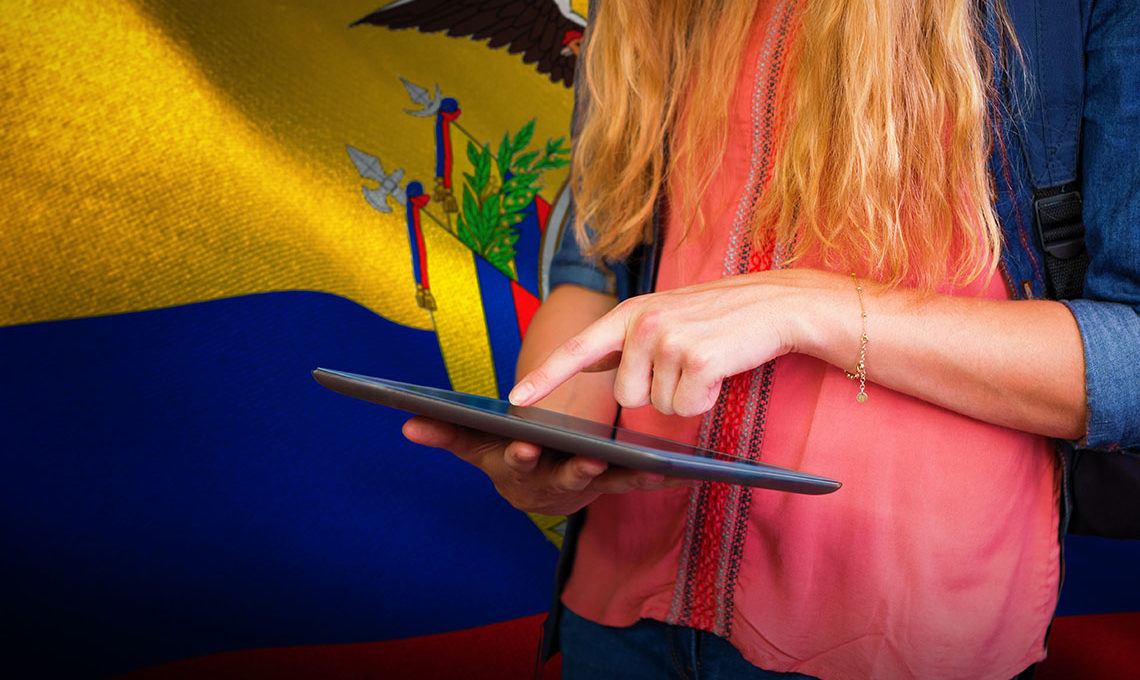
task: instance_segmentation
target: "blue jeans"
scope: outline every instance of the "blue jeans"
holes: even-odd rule
[[[560,621],[560,644],[562,651],[562,680],[595,680],[599,678],[620,680],[819,680],[803,674],[766,671],[752,665],[727,641],[711,633],[646,619],[627,627],[608,627],[586,620],[562,606]],[[1036,667],[1035,663],[1012,680],[1032,680]]]
[[[651,620],[642,620],[629,627],[608,627],[588,621],[563,606],[560,623],[560,641],[562,652],[562,680],[594,680],[601,678],[618,680],[815,680],[810,676],[794,673],[779,673],[766,671],[752,665],[727,641],[711,633]]]

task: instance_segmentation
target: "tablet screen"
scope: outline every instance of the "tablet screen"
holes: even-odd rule
[[[371,380],[429,398],[442,400],[462,406],[569,432],[655,450],[727,460],[744,460],[732,456],[612,425],[608,425],[540,408],[516,406],[504,400],[416,385],[373,378]]]

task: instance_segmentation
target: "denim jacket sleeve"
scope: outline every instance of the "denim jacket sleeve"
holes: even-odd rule
[[[1140,6],[1133,0],[1082,0],[1082,13],[1086,34],[1086,67],[1081,162],[1083,213],[1090,264],[1085,280],[1083,298],[1066,302],[1078,323],[1084,348],[1089,417],[1086,446],[1101,448],[1140,447],[1140,317],[1140,160],[1135,149],[1140,135]]]
[[[572,227],[574,217],[572,205],[567,221],[551,263],[549,272],[549,286],[551,290],[561,284],[572,284],[615,296],[621,299],[631,296],[630,277],[626,266],[622,263],[615,264],[603,263],[583,254]]]
[[[631,275],[632,265],[626,262],[603,262],[584,254],[572,227],[575,221],[575,211],[572,198],[564,228],[550,264],[547,284],[549,291],[562,284],[571,284],[624,299],[635,293],[636,283]],[[574,85],[574,110],[571,122],[572,133],[577,130],[577,123],[582,104],[578,85],[583,80],[584,62],[579,60]],[[590,2],[588,9],[588,23],[592,23],[600,2]],[[586,234],[592,236],[590,228],[586,224]]]

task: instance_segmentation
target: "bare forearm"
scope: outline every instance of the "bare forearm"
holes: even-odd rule
[[[517,376],[525,375],[547,358],[551,351],[602,316],[618,303],[614,297],[573,285],[564,285],[555,288],[539,308],[529,326],[517,361]],[[612,396],[613,386],[613,371],[592,373],[580,373],[565,383],[536,405],[600,422],[612,422],[617,406]]]
[[[1054,301],[1014,301],[918,294],[912,291],[863,284],[868,344],[866,353],[867,375],[870,381],[985,421],[1045,435],[1076,439],[1086,434],[1086,404],[1082,345],[1076,323],[1066,307]],[[861,329],[857,296],[849,277],[832,278],[836,293],[816,312],[814,337],[800,350],[852,371],[856,360]]]

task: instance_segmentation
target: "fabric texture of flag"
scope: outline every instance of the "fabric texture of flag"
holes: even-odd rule
[[[390,677],[522,678],[532,673],[542,613],[549,604],[560,518],[527,516],[501,500],[483,474],[444,452],[411,446],[398,434],[403,415],[321,389],[308,374],[317,365],[499,397],[511,385],[514,356],[542,292],[543,255],[564,225],[572,74],[585,2],[382,0],[181,3],[170,0],[12,1],[0,15],[0,198],[5,217],[0,234],[0,527],[5,618],[0,626],[6,677]],[[1088,668],[1088,656],[1120,676],[1138,664],[1140,549],[1131,544],[1077,539],[1067,546],[1070,565],[1054,642],[1066,661]],[[1132,655],[1096,650],[1104,639],[1131,640]]]

